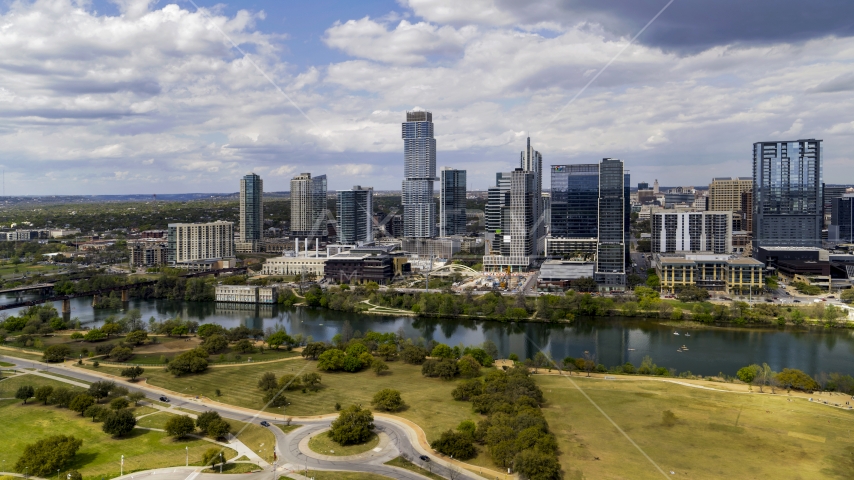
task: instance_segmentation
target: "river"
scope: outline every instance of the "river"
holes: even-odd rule
[[[205,302],[179,302],[132,299],[127,308],[139,308],[145,321],[152,317],[162,320],[178,316],[204,323],[217,323],[227,328],[242,325],[252,328],[284,327],[288,333],[310,335],[317,341],[327,341],[340,332],[345,321],[349,321],[354,331],[396,332],[402,328],[407,337],[436,341],[451,345],[476,345],[488,339],[494,342],[503,356],[515,353],[521,358],[532,358],[540,348],[559,361],[567,356],[580,357],[585,350],[595,354],[598,362],[612,367],[631,361],[636,367],[647,354],[657,365],[704,375],[712,375],[722,372],[732,376],[743,365],[766,362],[775,370],[798,368],[812,375],[822,372],[839,372],[854,375],[854,329],[771,329],[728,328],[688,329],[662,325],[654,321],[618,317],[603,319],[580,319],[571,325],[562,325],[382,316],[355,314],[319,309]],[[122,311],[96,310],[91,307],[91,298],[72,299],[72,317],[78,317],[84,326],[98,326],[110,315],[123,315]],[[7,297],[1,301],[9,304],[14,299]],[[688,351],[676,351],[684,344]]]

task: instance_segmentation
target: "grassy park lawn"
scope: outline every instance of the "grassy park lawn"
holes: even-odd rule
[[[24,273],[28,273],[32,274],[36,273],[40,274],[47,273],[59,270],[59,267],[55,265],[43,265],[27,263],[20,263],[16,265],[9,262],[0,263],[0,277],[4,277],[8,275],[13,275],[18,276]]]
[[[7,362],[1,361],[0,362],[0,367],[14,367],[15,365],[15,364]]]
[[[234,420],[226,419],[232,427],[232,433],[242,442],[262,458],[270,463],[273,463],[273,454],[275,447],[275,436],[268,428],[255,424],[245,423]]]
[[[68,410],[34,404],[22,405],[20,401],[0,401],[0,415],[3,425],[3,447],[0,451],[0,459],[10,468],[21,454],[25,445],[41,438],[56,434],[72,435],[84,441],[72,463],[63,468],[79,470],[84,478],[99,479],[103,476],[111,478],[119,475],[121,455],[125,455],[124,473],[148,469],[181,465],[185,463],[185,447],[189,447],[190,464],[200,464],[204,452],[214,445],[202,440],[174,441],[163,433],[136,429],[127,438],[115,439],[101,431],[101,425]],[[233,458],[237,453],[226,448],[226,458]]]
[[[275,424],[278,428],[286,434],[287,434],[298,428],[302,426],[302,425],[292,423],[292,424],[288,425],[280,424]]]
[[[278,375],[317,372],[322,376],[322,388],[316,392],[287,391],[285,395],[290,403],[285,410],[287,415],[302,416],[335,413],[335,403],[342,405],[360,404],[368,408],[374,394],[381,389],[390,388],[399,390],[408,407],[396,414],[414,422],[423,428],[430,441],[436,439],[442,431],[455,427],[463,420],[479,420],[479,416],[472,413],[470,403],[453,401],[451,393],[458,382],[422,377],[420,366],[406,365],[399,361],[388,362],[390,369],[385,375],[377,376],[370,370],[354,373],[329,373],[316,370],[314,361],[295,360],[281,363],[252,365],[230,368],[213,368],[202,374],[175,377],[161,369],[146,370],[145,375],[149,384],[169,389],[180,394],[205,396],[224,403],[255,409],[263,408],[262,394],[257,387],[258,380],[264,372],[270,371]],[[119,368],[102,365],[99,371],[116,374]],[[272,413],[282,413],[283,408],[270,408]],[[220,389],[222,396],[216,398],[215,389]]]
[[[316,480],[391,480],[387,477],[371,473],[357,472],[333,471],[325,471],[307,470],[307,474],[305,470],[295,472],[313,479]],[[292,479],[291,477],[283,476],[279,479]]]
[[[145,418],[138,419],[137,426],[146,428],[165,429],[165,425],[167,421],[171,418],[177,415],[170,413],[161,411],[144,417]]]
[[[39,353],[34,353],[29,351],[13,349],[7,349],[3,348],[0,352],[3,356],[13,357],[26,360],[42,361],[43,355]]]
[[[572,377],[579,387],[666,472],[698,479],[734,478],[849,478],[854,468],[854,439],[850,431],[854,426],[854,413],[796,399],[789,401],[786,394],[768,395],[717,392],[656,381],[610,381]],[[557,438],[561,453],[560,460],[568,479],[593,478],[660,478],[661,474],[575,387],[569,379],[556,376],[535,377],[545,394],[544,414]],[[675,426],[664,426],[662,415],[666,409],[676,415]]]
[[[258,465],[251,463],[230,463],[222,466],[221,470],[222,474],[233,474],[248,473],[261,470],[261,469]],[[220,474],[220,466],[213,467],[203,470],[202,473],[213,473]]]
[[[371,450],[377,446],[379,442],[379,438],[376,434],[372,434],[370,438],[365,442],[361,444],[343,446],[332,440],[329,436],[327,431],[315,435],[310,438],[308,445],[311,450],[320,454],[334,456],[349,456],[367,452]]]
[[[30,385],[36,388],[43,386],[50,386],[54,388],[61,387],[66,387],[73,391],[84,391],[83,388],[74,386],[61,381],[30,374],[25,374],[6,379],[0,382],[0,398],[9,398],[14,396],[20,386],[26,385]],[[29,399],[28,403],[36,401],[34,399]]]

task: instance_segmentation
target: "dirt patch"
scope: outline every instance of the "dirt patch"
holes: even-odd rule
[[[134,349],[134,353],[139,354],[170,353],[189,350],[198,347],[201,343],[201,339],[197,337],[187,337],[184,339],[179,339],[163,343],[150,344],[138,347]]]

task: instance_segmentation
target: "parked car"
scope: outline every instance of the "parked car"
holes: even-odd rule
[[[167,397],[163,396],[162,396],[158,399],[162,402],[169,403],[170,401]]]
[[[261,420],[260,425],[264,427],[268,427],[271,425],[266,421],[262,421]]]

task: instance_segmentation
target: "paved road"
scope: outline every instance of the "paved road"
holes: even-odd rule
[[[422,449],[415,438],[415,432],[401,424],[387,419],[375,418],[375,424],[378,431],[386,433],[391,441],[381,455],[355,459],[349,458],[333,461],[317,458],[299,451],[299,443],[303,438],[329,426],[333,418],[296,420],[302,427],[286,435],[278,428],[269,428],[277,438],[277,450],[281,456],[279,465],[291,464],[295,470],[306,465],[310,468],[325,470],[337,470],[371,472],[398,479],[413,480],[425,480],[426,477],[402,469],[382,464],[404,453],[413,461],[448,479],[451,475],[447,462]],[[280,416],[262,412],[252,413],[220,405],[212,405],[170,397],[171,405],[198,412],[215,411],[224,417],[247,423],[257,423],[263,420],[281,423]],[[14,364],[19,368],[34,368],[91,383],[105,379],[78,368],[51,366],[44,363],[3,356],[4,360]],[[130,390],[142,392],[148,400],[157,401],[163,394],[153,387],[117,381]],[[197,477],[189,478],[189,473],[176,470],[167,478],[158,476],[156,480],[214,480]],[[453,466],[454,477],[478,480],[483,478]],[[267,477],[252,478],[241,475],[243,480],[257,480],[270,477],[272,471],[266,471]],[[432,460],[424,463],[418,459],[422,455],[426,455]]]

